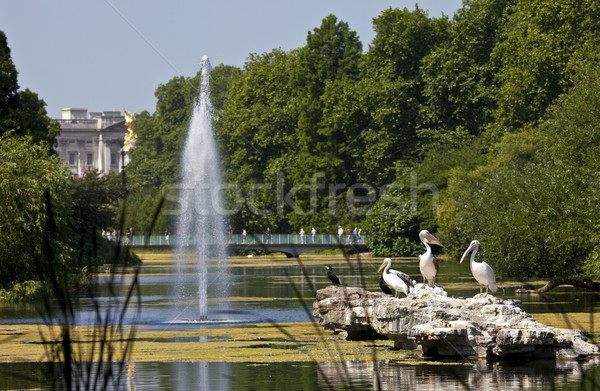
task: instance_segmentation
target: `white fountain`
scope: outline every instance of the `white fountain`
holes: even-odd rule
[[[194,106],[184,146],[181,163],[181,190],[180,195],[181,209],[176,230],[178,241],[178,277],[177,295],[180,303],[178,317],[195,316],[188,309],[194,307],[194,300],[198,301],[200,321],[207,321],[207,301],[209,289],[218,297],[225,297],[227,284],[226,277],[227,259],[224,211],[221,192],[222,186],[219,156],[212,126],[213,109],[210,100],[209,78],[211,67],[208,57],[204,56],[201,62],[201,84],[198,102]],[[209,259],[215,267],[209,279],[208,272]]]

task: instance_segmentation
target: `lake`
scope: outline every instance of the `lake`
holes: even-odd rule
[[[534,361],[506,362],[465,358],[448,361],[425,360],[415,351],[395,351],[387,341],[349,342],[321,330],[312,315],[314,291],[330,284],[324,267],[329,264],[345,286],[361,286],[378,292],[376,270],[382,262],[381,258],[332,255],[304,255],[297,260],[275,255],[255,255],[251,257],[231,257],[227,268],[222,270],[210,265],[208,279],[222,273],[227,273],[228,287],[209,285],[208,322],[199,322],[197,315],[198,305],[192,300],[175,300],[173,291],[177,279],[173,252],[139,252],[143,262],[139,275],[139,308],[132,304],[125,315],[123,324],[136,327],[131,360],[122,368],[115,369],[122,374],[120,388],[144,390],[151,389],[250,390],[286,388],[290,390],[349,389],[362,390],[385,389],[413,389],[426,390],[449,389],[594,389],[597,361],[577,362]],[[0,322],[4,331],[1,338],[4,350],[0,371],[0,389],[51,388],[54,373],[44,356],[43,344],[35,341],[39,325],[45,324],[37,304],[0,304]],[[554,326],[584,329],[597,338],[600,309],[600,298],[594,293],[563,287],[543,296],[514,296],[515,289],[526,285],[541,286],[545,281],[523,282],[498,278],[499,285],[506,289],[499,297],[522,299],[524,309],[542,322]],[[95,279],[94,298],[80,297],[73,313],[81,341],[94,333],[96,318],[95,306],[114,312],[122,306],[133,275],[108,268]],[[479,292],[478,285],[470,274],[468,263],[446,260],[441,263],[437,284],[445,289],[449,295],[467,297]],[[418,259],[394,259],[392,267],[408,273],[419,283]],[[183,269],[184,283],[193,286],[196,278]]]

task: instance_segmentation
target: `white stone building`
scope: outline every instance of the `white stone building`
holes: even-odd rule
[[[61,128],[61,132],[57,138],[56,152],[67,162],[74,176],[81,177],[87,170],[96,169],[102,174],[106,174],[110,172],[121,172],[128,158],[123,150],[124,139],[127,129],[124,116],[118,111],[89,112],[89,117],[86,108],[63,108],[62,113],[62,119],[57,120]]]

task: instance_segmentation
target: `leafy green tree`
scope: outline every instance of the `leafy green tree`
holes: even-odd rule
[[[115,246],[100,238],[100,225],[115,225],[114,219],[119,200],[125,195],[120,176],[110,175],[101,178],[94,172],[90,172],[83,180],[73,180],[62,158],[48,152],[58,128],[46,115],[44,102],[34,93],[28,90],[18,91],[16,70],[11,60],[4,33],[0,32],[0,135],[0,191],[3,201],[0,206],[0,289],[15,289],[5,297],[23,299],[22,294],[36,294],[30,288],[39,289],[44,284],[52,284],[55,293],[71,290],[80,277],[84,277],[101,263],[134,260],[126,250],[118,254]]]
[[[64,261],[64,241],[56,230],[49,230],[48,209],[49,203],[54,209],[56,226],[63,228],[67,225],[64,211],[66,207],[65,202],[69,197],[69,174],[64,166],[64,162],[57,156],[48,157],[47,149],[42,145],[33,143],[30,138],[5,135],[0,137],[0,191],[3,201],[0,206],[0,284],[5,287],[12,282],[43,279],[38,273],[40,260],[48,256],[47,251],[47,243],[57,257]]]
[[[295,54],[288,54],[280,50],[276,50],[260,55],[251,55],[243,70],[243,74],[233,82],[222,111],[216,123],[217,137],[222,149],[223,168],[224,181],[237,191],[228,193],[228,206],[236,212],[228,218],[236,230],[247,228],[251,232],[262,233],[268,225],[273,230],[287,230],[289,226],[284,226],[282,212],[277,209],[277,190],[278,176],[285,178],[293,163],[297,148],[296,136],[294,132],[297,115],[291,104],[290,70],[296,66],[297,58]]]
[[[569,75],[574,69],[573,55],[588,41],[597,37],[600,30],[600,6],[596,0],[535,0],[515,2],[507,11],[508,16],[501,29],[501,40],[494,48],[490,59],[498,69],[495,78],[497,87],[490,92],[497,97],[497,107],[493,114],[496,120],[493,129],[498,134],[502,134],[506,129],[511,130],[518,129],[523,125],[540,119],[549,105],[569,86]]]
[[[101,236],[101,232],[105,229],[109,232],[116,231],[117,235],[124,235],[126,228],[118,217],[120,209],[129,206],[120,202],[128,196],[129,187],[125,177],[121,174],[111,173],[101,176],[98,171],[87,171],[83,178],[71,178],[67,217],[69,225],[66,234],[63,239],[68,250],[67,254],[70,273],[92,272],[99,266],[105,263],[122,264],[134,264],[139,262],[138,258],[125,247],[120,247],[116,239],[109,241]]]
[[[17,79],[18,73],[12,61],[5,33],[0,30],[0,135],[10,132],[20,136],[31,136],[33,142],[43,142],[48,149],[54,144],[55,138],[60,131],[59,125],[48,117],[45,108],[45,102],[38,98],[37,94],[29,90],[19,91]]]
[[[128,172],[138,183],[140,187],[152,187],[158,190],[163,184],[174,183],[179,175],[179,163],[181,147],[183,143],[193,106],[197,99],[199,87],[199,77],[193,78],[177,77],[158,87],[155,93],[157,99],[156,112],[152,115],[143,111],[134,127],[138,137],[134,148],[130,151],[131,161],[127,167]]]
[[[419,108],[423,100],[422,65],[424,59],[431,51],[445,43],[448,39],[449,22],[446,17],[436,18],[429,18],[427,13],[417,7],[413,12],[406,9],[387,9],[373,21],[376,35],[368,52],[365,57],[360,80],[353,92],[354,100],[346,99],[339,106],[345,108],[349,100],[352,107],[361,107],[364,112],[362,121],[354,121],[361,129],[353,131],[352,138],[347,141],[354,160],[353,169],[358,180],[370,182],[377,186],[389,183],[394,179],[398,168],[417,155],[418,149],[417,130],[420,126],[419,121]]]
[[[241,69],[237,67],[220,64],[212,70],[210,77],[211,101],[213,108],[217,113],[223,109],[223,106],[226,100],[233,81],[241,75]]]
[[[514,4],[515,0],[468,0],[454,16],[447,42],[438,46],[423,59],[423,74],[425,103],[421,109],[421,128],[418,135],[429,149],[433,146],[459,145],[469,139],[469,135],[479,135],[485,127],[493,120],[492,111],[496,106],[497,97],[493,94],[494,78],[497,71],[490,59],[492,52],[500,40],[499,28],[504,25],[506,9]]]
[[[599,169],[600,133],[598,116],[600,104],[600,75],[597,57],[584,62],[574,78],[574,86],[549,109],[549,117],[538,125],[525,128],[521,131],[504,137],[495,147],[486,164],[470,172],[457,170],[450,179],[447,197],[441,208],[441,237],[457,255],[474,238],[482,243],[482,254],[499,274],[525,278],[535,276],[543,277],[570,276],[583,273],[598,277],[600,273],[596,257],[599,240],[597,232],[600,221],[600,215],[593,206],[599,202],[597,173]]]
[[[115,173],[101,176],[97,170],[88,170],[82,178],[73,178],[71,182],[70,206],[71,212],[71,226],[78,235],[77,243],[74,247],[81,247],[103,229],[120,229],[117,219],[120,206],[119,201],[125,198],[128,194],[128,187],[122,176]]]
[[[340,21],[332,14],[322,20],[321,26],[308,33],[306,45],[298,50],[298,65],[293,69],[292,81],[294,104],[298,114],[298,121],[296,126],[297,140],[299,148],[294,170],[290,173],[294,182],[307,182],[316,172],[324,172],[327,179],[334,180],[342,162],[336,153],[340,140],[344,135],[324,123],[324,109],[322,98],[326,93],[333,94],[340,90],[339,84],[349,80],[359,80],[359,64],[362,53],[362,45],[355,31],[351,30],[346,22]]]
[[[369,211],[365,223],[365,231],[368,236],[368,245],[371,249],[374,256],[412,256],[417,255],[420,248],[418,233],[420,232],[420,223],[415,206],[408,193],[402,188],[398,186],[392,186],[385,191],[382,196]]]
[[[10,116],[12,111],[16,108],[15,96],[18,89],[17,77],[18,73],[10,55],[10,49],[8,45],[6,36],[4,32],[0,30],[0,115],[2,119],[0,126],[2,133],[6,132],[8,127],[7,120]]]

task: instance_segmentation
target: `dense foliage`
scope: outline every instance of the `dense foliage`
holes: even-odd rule
[[[598,171],[600,173],[600,112],[600,63],[595,58],[577,71],[574,86],[550,108],[548,118],[538,124],[505,136],[494,147],[487,162],[473,171],[456,170],[451,177],[441,216],[443,235],[448,243],[458,246],[467,237],[477,237],[486,245],[481,249],[487,257],[494,260],[497,269],[509,275],[534,275],[553,276],[582,273],[598,274],[598,260],[590,251],[598,247],[598,226],[600,214],[595,206],[600,200]]]
[[[38,279],[39,265],[46,249],[47,242],[59,255],[61,243],[58,233],[48,231],[48,203],[56,206],[61,205],[68,194],[65,190],[69,181],[69,176],[61,160],[56,156],[48,158],[46,148],[32,143],[28,139],[6,136],[0,138],[0,191],[2,195],[0,206],[0,277],[2,282],[22,281]],[[62,225],[64,221],[57,220],[56,225]]]
[[[39,294],[44,288],[52,288],[54,292],[70,290],[77,283],[87,278],[87,274],[106,262],[134,262],[129,253],[100,237],[101,227],[119,227],[116,219],[119,200],[125,197],[127,189],[122,177],[115,175],[100,177],[96,172],[90,172],[82,179],[73,179],[63,160],[50,151],[59,128],[57,124],[47,117],[44,102],[29,90],[19,91],[16,68],[12,62],[4,33],[0,31],[0,191],[2,198],[0,205],[0,297],[10,300],[19,300]]]
[[[243,68],[217,66],[214,71],[215,128],[222,156],[229,208],[228,221],[239,231],[261,232],[269,225],[274,232],[296,232],[314,225],[320,233],[334,233],[338,225],[363,228],[376,255],[414,255],[419,249],[415,233],[424,228],[438,233],[450,256],[459,255],[473,238],[480,239],[482,254],[500,275],[541,276],[584,273],[599,276],[600,246],[596,232],[600,221],[595,211],[597,188],[596,146],[598,101],[596,97],[600,8],[595,0],[467,0],[453,18],[430,18],[424,10],[386,9],[373,22],[376,35],[366,51],[352,27],[330,14],[306,36],[306,45],[288,52],[277,49],[267,53],[251,54]],[[146,211],[173,200],[172,186],[177,183],[179,152],[199,81],[195,78],[175,78],[157,89],[157,112],[143,115],[138,125],[139,140],[129,172],[138,186],[128,202],[143,206],[130,214],[131,222],[143,230],[149,226]],[[166,215],[155,230],[160,231],[171,222]]]

